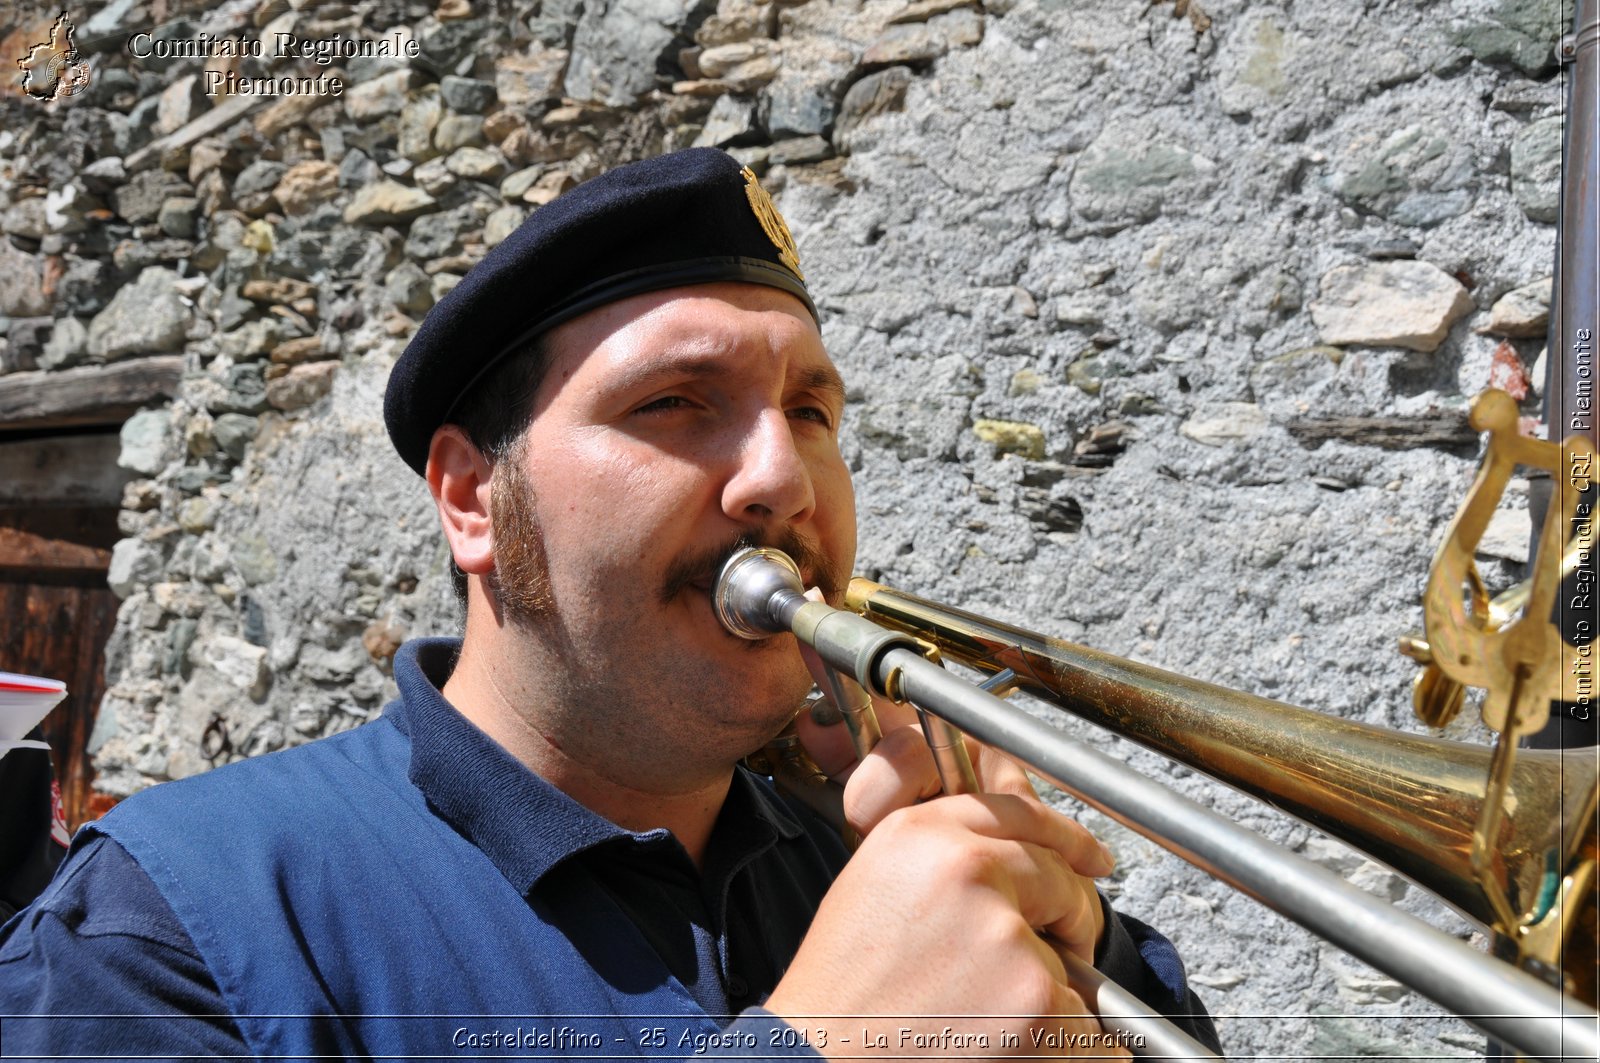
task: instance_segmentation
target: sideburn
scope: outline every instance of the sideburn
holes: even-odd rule
[[[533,493],[521,471],[520,445],[496,463],[491,476],[491,523],[494,540],[495,570],[489,574],[488,587],[508,621],[524,626],[554,611],[543,533],[535,513]]]

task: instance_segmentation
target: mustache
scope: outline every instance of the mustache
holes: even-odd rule
[[[668,604],[693,583],[713,584],[725,563],[738,550],[751,547],[770,547],[784,551],[822,592],[828,600],[836,602],[843,588],[844,579],[834,562],[815,544],[807,540],[792,529],[785,528],[766,535],[745,532],[724,546],[686,552],[670,564],[660,590],[660,602]]]

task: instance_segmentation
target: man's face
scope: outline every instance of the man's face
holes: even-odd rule
[[[717,729],[743,752],[766,740],[811,684],[789,636],[752,644],[725,633],[713,614],[709,591],[722,562],[740,540],[784,548],[794,556],[807,580],[836,600],[854,560],[854,497],[837,442],[843,390],[811,317],[793,296],[752,284],[701,285],[634,297],[587,314],[551,332],[549,363],[526,437],[495,478],[497,579],[505,597],[537,603],[525,629],[560,652],[568,705],[584,704],[586,726],[696,724]]]

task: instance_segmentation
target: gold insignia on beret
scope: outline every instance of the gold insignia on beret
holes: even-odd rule
[[[792,271],[803,282],[804,276],[800,269],[796,244],[788,227],[769,194],[760,184],[754,172],[748,167],[743,167],[740,172],[745,181],[746,196],[761,228],[776,247],[780,261]]]

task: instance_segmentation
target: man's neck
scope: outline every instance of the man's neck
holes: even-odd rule
[[[702,865],[711,832],[731,784],[732,766],[719,770],[710,765],[691,773],[673,751],[645,748],[649,736],[610,732],[576,707],[561,704],[561,695],[538,680],[549,671],[527,665],[527,658],[473,640],[470,628],[458,661],[441,693],[471,722],[531,770],[587,808],[623,828],[639,832],[665,827],[673,833],[698,868]]]

